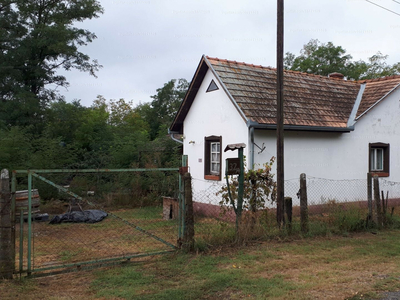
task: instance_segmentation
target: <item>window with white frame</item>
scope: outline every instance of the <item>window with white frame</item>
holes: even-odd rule
[[[209,136],[205,137],[204,158],[204,178],[208,180],[221,180],[221,154],[222,136]]]
[[[390,159],[389,144],[383,143],[372,143],[370,144],[369,145],[369,172],[382,177],[388,177],[389,175],[390,162],[389,161]]]
[[[210,149],[211,152],[210,169],[211,174],[216,174],[217,176],[220,172],[220,142],[211,142]]]
[[[383,148],[372,148],[371,151],[371,157],[370,155],[371,161],[371,171],[383,171],[383,163],[384,159],[383,154]]]

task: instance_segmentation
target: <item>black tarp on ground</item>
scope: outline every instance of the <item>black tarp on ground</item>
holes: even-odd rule
[[[71,223],[94,223],[102,221],[102,220],[109,215],[105,212],[100,210],[86,210],[84,211],[74,211],[59,215],[56,216],[51,219],[50,224]]]

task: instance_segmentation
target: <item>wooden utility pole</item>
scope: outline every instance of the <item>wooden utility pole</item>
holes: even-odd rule
[[[283,76],[284,43],[284,0],[278,0],[277,3],[277,218],[278,226],[281,227],[284,223],[284,127],[284,115]]]

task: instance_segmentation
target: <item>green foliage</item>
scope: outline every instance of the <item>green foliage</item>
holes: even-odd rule
[[[68,83],[65,77],[57,74],[57,70],[61,68],[66,70],[75,69],[89,73],[94,76],[96,71],[101,67],[96,60],[90,61],[90,57],[77,49],[91,42],[96,38],[95,34],[87,30],[75,27],[76,23],[99,17],[103,10],[98,1],[94,0],[73,1],[69,0],[35,0],[31,1],[19,0],[3,1],[0,7],[0,19],[2,29],[0,35],[0,119],[5,126],[18,125],[22,126],[33,125],[38,129],[42,123],[46,107],[53,99],[62,98],[55,90],[54,86],[68,87]],[[54,85],[50,90],[49,85]]]
[[[322,75],[327,75],[334,72],[338,72],[342,73],[346,71],[346,66],[350,63],[351,55],[345,55],[346,51],[340,46],[335,46],[330,41],[326,44],[322,44],[317,40],[312,40],[306,44],[300,52],[300,56],[296,57],[292,53],[287,53],[285,59],[285,66],[287,69]]]
[[[388,57],[379,52],[368,59],[367,62],[361,60],[357,61],[352,61],[352,55],[346,54],[346,50],[340,46],[335,46],[332,42],[322,43],[315,39],[311,39],[300,51],[300,55],[296,57],[293,53],[287,52],[284,61],[284,65],[286,69],[326,76],[332,73],[337,72],[341,73],[348,79],[356,80],[371,79],[400,74],[400,63],[389,65],[385,62]]]
[[[26,129],[19,127],[15,126],[10,128],[0,129],[0,167],[3,168],[14,169],[18,169],[29,168],[31,163],[30,161],[30,157],[32,149],[31,142],[30,134],[28,134]]]
[[[150,126],[150,139],[153,140],[157,137],[166,134],[168,128],[172,122],[175,115],[187,91],[189,84],[185,79],[180,79],[177,81],[174,79],[168,82],[161,88],[157,89],[157,94],[152,96],[153,102],[139,105],[136,110]]]
[[[175,87],[175,80],[170,80],[158,93],[151,104],[134,107],[132,103],[123,99],[107,101],[104,97],[98,96],[89,107],[83,107],[78,99],[70,103],[63,100],[53,101],[42,111],[43,115],[40,119],[40,127],[29,123],[19,126],[12,124],[0,113],[0,167],[10,169],[59,169],[118,168],[154,168],[179,167],[181,158],[181,147],[166,134],[169,121],[182,100],[187,82],[181,79]],[[176,197],[177,176],[160,172],[153,172],[143,175],[122,174],[118,176],[102,175],[81,177],[67,174],[59,178],[49,176],[58,184],[70,185],[79,196],[89,190],[96,190],[98,196],[109,205],[128,205],[139,206],[145,203],[160,204],[160,195]],[[62,197],[55,188],[37,179],[35,187],[40,189],[41,199],[45,201]],[[26,188],[26,179],[19,178],[18,188]],[[160,120],[156,130],[154,120]],[[144,113],[144,107],[149,110]],[[153,115],[156,119],[148,118]],[[151,137],[152,129],[155,134]],[[16,101],[10,100],[10,104]]]
[[[276,199],[276,183],[273,178],[274,174],[271,173],[272,166],[276,157],[272,157],[269,162],[265,163],[262,168],[245,170],[244,177],[244,185],[243,208],[255,212],[260,208],[264,208],[267,201],[274,202]],[[227,185],[222,187],[220,191],[216,194],[221,194],[222,198],[220,205],[224,207],[230,205],[234,205],[237,201],[239,184],[237,175],[232,175],[229,177],[230,185],[229,183],[232,200],[229,196],[229,190]]]

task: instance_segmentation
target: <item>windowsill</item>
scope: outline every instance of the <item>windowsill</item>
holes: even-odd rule
[[[209,180],[220,181],[220,176],[218,175],[206,175],[205,174],[204,179]]]
[[[389,177],[389,173],[387,172],[380,172],[374,171],[376,172],[370,172],[370,173],[372,177],[376,175],[379,177]]]

